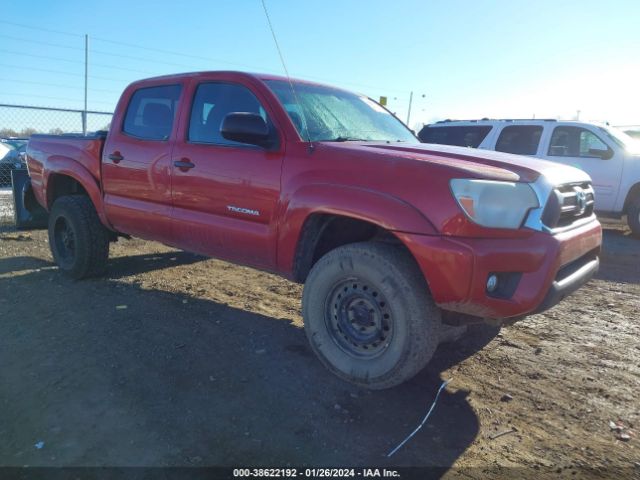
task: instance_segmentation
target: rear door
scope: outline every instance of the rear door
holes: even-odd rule
[[[492,128],[490,125],[457,125],[455,126],[425,126],[418,134],[420,140],[424,143],[428,143],[458,146],[463,146],[473,148],[478,148],[488,135]]]
[[[539,150],[540,141],[544,128],[540,125],[510,125],[504,127],[500,132],[496,142],[495,151],[521,155],[536,155]]]
[[[124,94],[112,127],[103,150],[102,167],[102,177],[107,215],[113,226],[119,231],[141,237],[173,244],[170,227],[171,223],[171,166],[172,134],[176,121],[182,84],[160,84],[130,90]]]
[[[227,114],[233,112],[250,112],[262,115],[276,137],[276,131],[266,103],[249,86],[233,81],[194,81],[187,96],[193,100],[189,110],[185,110],[173,153],[172,173],[173,219],[174,236],[179,245],[188,250],[255,266],[270,268],[275,267],[276,211],[279,202],[281,170],[284,152],[282,139],[277,142],[278,146],[269,149],[227,140],[220,133],[221,124]]]
[[[548,148],[543,153],[543,157],[549,160],[566,164],[581,169],[591,176],[595,193],[596,210],[605,212],[613,211],[619,184],[621,180],[624,159],[623,155],[615,155],[615,150],[604,140],[604,136],[590,129],[571,125],[555,126],[551,134]]]

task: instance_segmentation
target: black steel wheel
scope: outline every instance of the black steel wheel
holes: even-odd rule
[[[337,282],[327,299],[328,303],[325,308],[327,328],[335,342],[346,353],[355,357],[374,357],[381,354],[391,341],[393,333],[393,320],[390,305],[382,293],[374,286],[356,276],[348,279]]]
[[[70,222],[65,217],[61,216],[56,219],[54,226],[54,234],[55,250],[57,251],[60,261],[64,263],[74,263],[76,253],[75,244],[76,242],[75,237],[76,235]]]
[[[54,203],[49,218],[49,243],[52,254],[61,271],[76,279],[99,275],[105,272],[109,251],[109,232],[101,223],[91,201],[88,197],[80,195],[59,197]]]
[[[323,256],[312,268],[305,284],[303,296],[303,316],[306,334],[314,351],[327,368],[341,378],[357,385],[373,389],[382,389],[398,385],[418,373],[430,360],[438,345],[441,322],[440,311],[430,297],[425,279],[411,255],[400,246],[376,242],[362,242],[339,247]]]

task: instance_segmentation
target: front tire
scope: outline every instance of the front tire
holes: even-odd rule
[[[382,389],[396,386],[417,374],[430,360],[438,346],[441,321],[440,311],[429,295],[426,282],[415,262],[408,253],[393,245],[372,242],[344,245],[329,252],[314,265],[305,283],[302,304],[305,331],[313,350],[328,369],[341,378],[353,384],[372,389]]]
[[[77,279],[101,275],[105,272],[109,253],[109,232],[102,224],[90,199],[82,195],[61,196],[54,202],[49,219],[49,243],[54,260],[62,271],[72,278]]]
[[[634,237],[640,238],[640,196],[636,196],[631,202],[627,210],[627,221],[630,228]]]

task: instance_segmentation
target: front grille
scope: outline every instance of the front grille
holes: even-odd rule
[[[575,183],[566,184],[556,187],[552,192],[542,215],[542,221],[547,227],[552,229],[571,226],[572,224],[581,219],[590,217],[593,213],[594,209],[594,191],[590,182]]]

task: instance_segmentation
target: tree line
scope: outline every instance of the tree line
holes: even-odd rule
[[[51,129],[47,132],[33,128],[24,128],[20,130],[16,130],[9,128],[0,128],[0,137],[4,138],[11,137],[27,138],[34,134],[39,133],[58,134],[62,134],[67,132],[59,128],[55,128]]]

